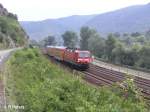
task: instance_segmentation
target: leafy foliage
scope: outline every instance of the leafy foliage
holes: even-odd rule
[[[77,45],[78,37],[76,33],[72,31],[67,31],[62,35],[64,42],[64,46],[70,47],[71,48],[75,48]]]
[[[149,52],[150,54],[150,48],[147,46],[150,46],[149,33],[149,31],[148,31],[143,34],[142,34],[138,32],[132,33],[131,34],[125,33],[122,35],[118,33],[112,33],[108,35],[106,39],[102,38],[97,32],[97,31],[88,27],[82,27],[80,31],[81,40],[80,41],[80,48],[84,50],[89,50],[96,56],[102,59],[103,60],[111,62],[117,64],[125,65],[130,66],[134,66],[134,67],[139,69],[144,68],[149,69],[150,67],[150,57]]]
[[[111,62],[118,64],[132,66],[145,68],[149,69],[149,66],[150,64],[148,63],[150,59],[149,54],[150,50],[149,46],[148,48],[150,42],[149,39],[146,39],[146,36],[142,34],[140,34],[137,32],[135,33],[130,34],[132,35],[128,34],[127,34],[125,38],[117,38],[113,37],[116,39],[116,43],[114,47],[114,45],[113,43],[108,43],[106,46],[106,50],[107,52],[107,47],[109,47],[113,46],[111,50],[110,49],[107,55],[107,53],[103,55],[109,56],[112,56],[112,60],[108,60]],[[135,36],[130,36],[133,35]],[[106,41],[107,43],[107,40]],[[144,61],[145,60],[147,61]]]
[[[9,70],[12,75],[8,74],[7,79],[7,95],[10,102],[11,103],[25,106],[25,109],[19,111],[26,112],[148,112],[148,111],[144,102],[140,100],[135,100],[134,96],[129,95],[128,99],[121,95],[120,94],[120,89],[118,88],[111,89],[107,87],[96,88],[88,84],[82,82],[79,77],[76,77],[64,70],[63,70],[57,66],[52,64],[40,54],[38,50],[34,49],[24,49],[21,51],[17,51],[11,58],[8,63]]]
[[[150,46],[144,46],[140,51],[139,53],[140,57],[140,61],[139,62],[140,66],[146,68],[150,69]]]
[[[96,56],[101,57],[104,55],[105,49],[104,51],[105,46],[105,42],[103,38],[101,38],[96,32],[95,35],[94,35],[90,38],[88,40],[88,48],[92,53],[93,54]]]
[[[80,44],[80,48],[84,50],[88,50],[88,46],[89,42],[88,44],[88,39],[92,38],[95,34],[97,32],[93,29],[89,29],[91,28],[84,26],[86,27],[82,27],[80,30],[80,38],[81,36]]]
[[[45,38],[44,42],[44,46],[51,45],[56,45],[56,41],[54,36],[49,36]]]
[[[105,56],[106,55],[108,60],[112,61],[113,59],[112,52],[113,50],[116,46],[116,41],[112,34],[110,34],[109,36],[108,34],[108,39],[104,42],[106,42],[106,51],[105,54],[106,52]]]

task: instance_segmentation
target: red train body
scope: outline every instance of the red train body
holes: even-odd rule
[[[59,47],[51,46],[47,46],[46,49],[48,55],[51,56],[52,56],[57,59],[61,61],[63,61],[79,67],[82,68],[88,68],[90,62],[92,61],[91,54],[89,51],[85,51],[76,49],[69,49],[65,47]]]

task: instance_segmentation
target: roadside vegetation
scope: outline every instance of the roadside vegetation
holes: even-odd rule
[[[148,108],[144,102],[140,97],[137,97],[137,93],[131,81],[127,81],[129,85],[126,90],[120,89],[117,85],[112,88],[106,87],[96,87],[89,84],[82,80],[79,76],[75,76],[67,71],[62,69],[58,66],[53,64],[47,59],[36,49],[31,49],[25,48],[27,49],[20,50],[13,54],[7,63],[6,87],[7,104],[13,104],[17,105],[24,106],[24,109],[18,111],[21,112],[148,112]],[[8,110],[8,112],[16,112],[19,110]],[[125,92],[129,94],[124,94]]]

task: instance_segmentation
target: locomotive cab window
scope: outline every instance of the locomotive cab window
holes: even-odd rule
[[[82,58],[86,58],[90,57],[90,53],[88,52],[79,52],[79,57]]]

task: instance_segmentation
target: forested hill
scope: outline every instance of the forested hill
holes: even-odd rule
[[[32,39],[34,39],[38,40],[50,34],[53,35],[58,36],[65,32],[63,31],[70,30],[79,31],[81,26],[89,26],[95,28],[100,34],[104,34],[116,32],[124,33],[137,32],[144,32],[150,29],[150,12],[149,14],[150,8],[150,4],[146,4],[148,5],[139,5],[127,7],[122,9],[107,13],[95,15],[83,16],[72,16],[64,18],[56,19],[48,19],[43,21],[31,22],[25,21],[27,22],[21,22],[22,25],[25,29]]]
[[[150,4],[146,4],[148,5],[142,5],[132,6],[118,10],[111,12],[102,14],[97,16],[86,23],[86,25],[91,26],[95,28],[101,33],[116,32],[124,33],[127,32],[129,33],[134,32],[142,32],[150,29]]]
[[[13,48],[11,47],[22,46],[27,42],[28,37],[23,29],[20,25],[17,19],[17,15],[13,14],[9,12],[8,12],[6,8],[5,9],[1,3],[0,6],[0,49]]]

